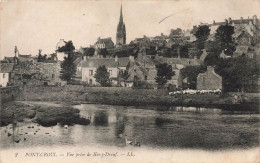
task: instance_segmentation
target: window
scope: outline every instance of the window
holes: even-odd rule
[[[93,70],[89,70],[89,76],[92,76],[93,74]]]
[[[55,78],[55,74],[52,74],[52,79]]]
[[[112,76],[112,70],[109,70],[109,75]]]
[[[145,80],[147,80],[147,76],[145,74]]]
[[[3,78],[5,78],[5,72],[3,75]]]

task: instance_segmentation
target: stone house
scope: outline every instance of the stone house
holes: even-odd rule
[[[11,77],[14,82],[15,83],[19,85],[57,85],[63,83],[60,78],[60,70],[61,70],[60,66],[60,62],[54,61],[48,61],[44,62],[22,62],[18,64],[14,65],[14,68],[11,74]]]
[[[197,78],[197,90],[212,90],[221,89],[222,91],[222,77],[220,75],[216,74],[213,67],[209,66],[207,66],[207,71],[204,73],[200,73]]]
[[[153,60],[144,54],[140,53],[139,53],[137,58],[135,60],[133,56],[130,56],[130,62],[127,68],[127,70],[130,75],[128,79],[127,80],[127,87],[138,86],[142,83],[146,84],[147,85],[154,85],[156,84],[155,79],[157,72]]]
[[[0,86],[5,87],[11,82],[10,78],[11,72],[13,69],[14,64],[12,63],[0,63],[0,68],[1,66],[0,73]]]
[[[118,84],[118,77],[120,70],[125,71],[127,66],[129,62],[129,58],[128,57],[118,58],[119,57],[111,58],[90,58],[84,57],[84,60],[77,66],[79,71],[80,69],[81,71],[81,76],[82,82],[85,82],[91,85],[95,85],[98,84],[95,79],[94,77],[97,69],[100,66],[105,66],[107,69],[109,73],[109,76],[111,80],[112,84]]]
[[[96,50],[97,49],[102,49],[107,48],[105,49],[110,49],[114,48],[114,44],[111,38],[112,37],[101,39],[100,36],[97,40],[97,41],[94,45]]]
[[[251,36],[247,31],[244,31],[237,33],[235,38],[235,42],[236,42],[238,46],[249,46],[251,45],[253,40],[253,36]]]

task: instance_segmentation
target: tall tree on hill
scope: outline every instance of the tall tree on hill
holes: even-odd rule
[[[109,75],[109,72],[108,72],[106,67],[104,66],[99,66],[96,71],[95,76],[94,74],[94,78],[96,78],[96,81],[103,87],[112,85],[110,83]]]
[[[66,43],[66,44],[58,49],[57,51],[59,52],[70,53],[74,51],[75,49],[75,48],[72,41],[71,40],[67,42]]]
[[[216,31],[215,38],[216,38],[216,42],[219,43],[220,49],[225,51],[223,52],[228,55],[232,55],[235,50],[236,50],[235,43],[234,43],[232,35],[234,34],[234,27],[229,25],[221,25],[221,27],[220,25]]]
[[[91,47],[90,48],[86,48],[83,54],[85,56],[93,56],[95,52],[95,49]]]
[[[258,79],[260,72],[259,64],[255,59],[251,59],[245,56],[239,56],[239,57],[227,59],[219,59],[219,60],[216,65],[216,72],[222,76],[223,78],[224,89],[227,91],[247,91],[252,92],[256,91]]]
[[[65,46],[62,47],[58,49],[59,52],[63,52],[68,54],[66,58],[65,56],[64,59],[61,63],[61,71],[60,78],[65,81],[67,81],[68,84],[71,83],[72,79],[75,75],[76,71],[76,65],[74,63],[74,55],[73,50],[74,52],[75,48],[72,42],[73,41],[69,41],[67,42],[66,42]]]
[[[156,82],[161,89],[168,81],[169,80],[173,79],[172,78],[173,75],[174,77],[175,73],[172,69],[172,66],[167,64],[168,63],[164,63],[156,65],[157,72],[157,76],[155,78]]]
[[[205,45],[205,43],[207,40],[210,34],[210,31],[209,26],[205,25],[202,25],[197,28],[195,33],[194,34],[197,39],[196,42],[197,43],[198,55],[196,56],[200,56],[202,53],[202,49],[204,49]]]

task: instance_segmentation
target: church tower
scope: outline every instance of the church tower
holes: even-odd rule
[[[121,5],[120,16],[119,23],[117,27],[116,41],[116,45],[117,47],[122,45],[126,44],[126,34],[125,23],[123,21],[122,7],[122,3]]]

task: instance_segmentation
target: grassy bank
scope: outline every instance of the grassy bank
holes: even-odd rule
[[[213,94],[206,94],[202,95],[198,94],[190,95],[183,95],[169,96],[167,90],[142,89],[122,88],[117,88],[87,87],[70,85],[65,87],[34,87],[26,88],[23,93],[23,100],[38,101],[64,101],[73,103],[76,101],[92,103],[108,104],[113,105],[122,105],[126,106],[131,105],[153,105],[176,106],[187,106],[210,107],[219,107],[223,108],[238,107],[242,107],[249,105],[258,107],[259,103],[259,98],[247,96],[243,97],[243,103],[234,102],[234,95],[232,94],[219,95]]]
[[[68,107],[60,107],[48,106],[30,105],[18,102],[10,102],[3,104],[1,107],[0,113],[1,121],[0,126],[5,126],[10,124],[16,121],[21,122],[25,120],[29,120],[37,123],[43,126],[52,126],[57,125],[58,122],[62,125],[66,125],[79,124],[86,125],[90,123],[89,119],[80,118],[78,109],[76,109]]]

